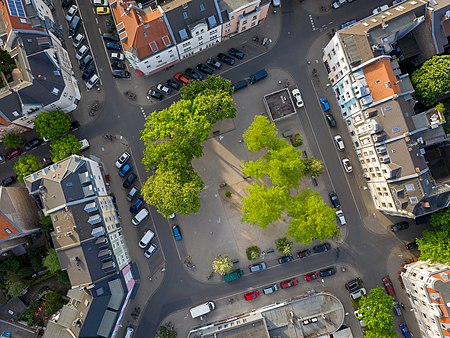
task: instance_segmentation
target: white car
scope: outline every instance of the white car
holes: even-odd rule
[[[163,84],[161,84],[161,83],[157,85],[157,89],[162,92],[166,94],[167,95],[169,95],[170,94],[172,90]]]
[[[350,294],[351,298],[355,300],[361,297],[366,295],[366,290],[365,288],[361,288],[351,293]]]
[[[93,0],[93,5],[96,6],[108,6],[109,4],[108,5],[108,0]]]
[[[389,9],[389,6],[387,5],[384,5],[380,6],[376,8],[372,11],[372,14],[375,15],[385,11]]]
[[[364,320],[363,320],[361,315],[359,314],[359,310],[355,310],[354,313],[355,316],[358,320],[361,327],[365,327],[365,325]]]
[[[296,105],[300,108],[304,106],[303,100],[300,92],[299,89],[295,89],[291,91],[294,98]]]
[[[88,90],[92,89],[97,83],[99,80],[99,76],[98,78],[97,74],[95,74],[91,76],[86,83],[86,86]]]
[[[124,54],[120,53],[114,53],[116,52],[112,53],[111,54],[111,59],[119,61],[124,61]]]
[[[120,169],[128,160],[130,158],[130,154],[126,152],[125,152],[119,157],[120,158],[116,161],[115,166]]]
[[[152,242],[148,249],[144,252],[144,256],[147,258],[150,258],[156,250],[157,248],[157,246],[153,243]]]
[[[348,0],[334,0],[332,3],[332,7],[335,9],[339,8],[344,5],[347,1]]]
[[[346,158],[342,160],[342,163],[344,168],[347,173],[351,173],[353,170],[351,163],[349,159]]]
[[[76,49],[77,48],[80,46],[82,41],[84,40],[85,36],[83,34],[79,33],[73,38],[73,45]]]
[[[69,9],[67,13],[66,17],[65,17],[68,22],[71,22],[74,17],[76,14],[78,10],[77,6],[76,5],[72,5]]]
[[[342,210],[338,210],[337,212],[336,210],[336,217],[338,222],[340,226],[346,225],[346,220],[345,218]]]
[[[77,51],[76,55],[76,59],[79,60],[80,60],[88,53],[89,49],[86,45],[84,45]]]
[[[345,146],[341,136],[340,135],[336,135],[335,137],[334,135],[334,139],[336,147],[339,151],[343,151],[345,148]]]

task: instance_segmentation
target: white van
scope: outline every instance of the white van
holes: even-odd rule
[[[147,248],[146,247],[150,242],[153,238],[154,237],[154,233],[150,230],[148,230],[144,235],[141,240],[140,239],[139,246],[143,249]]]
[[[193,319],[204,315],[214,310],[215,308],[215,306],[214,302],[210,301],[190,309],[190,313]]]
[[[147,217],[149,213],[147,209],[145,208],[144,208],[139,211],[139,213],[134,217],[133,217],[132,221],[133,225],[138,225]]]
[[[128,326],[124,338],[132,338],[134,332],[134,328],[130,326]]]

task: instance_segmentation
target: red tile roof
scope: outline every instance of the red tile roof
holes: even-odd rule
[[[390,60],[386,58],[380,60],[363,67],[363,71],[365,75],[367,83],[374,101],[376,102],[392,96],[401,92],[401,88],[392,68]]]
[[[18,234],[19,233],[17,229],[11,224],[9,220],[5,218],[1,213],[0,215],[0,241],[3,241]]]

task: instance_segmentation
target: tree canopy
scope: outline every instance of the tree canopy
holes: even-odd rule
[[[73,154],[80,154],[81,145],[79,140],[73,135],[68,135],[61,139],[56,140],[51,143],[51,152],[52,156],[51,158],[53,162],[57,162]]]
[[[52,314],[58,311],[67,301],[64,300],[63,296],[61,291],[57,290],[58,291],[53,291],[46,294],[45,297],[45,308],[48,314]]]
[[[8,133],[3,137],[2,141],[5,146],[9,148],[14,149],[19,147],[25,143],[24,139],[20,136],[14,133]]]
[[[286,237],[283,237],[278,239],[275,242],[276,249],[279,253],[283,255],[290,255],[293,247],[293,242]]]
[[[63,135],[69,131],[71,122],[70,118],[68,114],[61,110],[50,112],[42,112],[38,115],[34,121],[35,128],[42,138],[47,138],[52,141],[60,139]]]
[[[55,249],[49,249],[47,255],[43,260],[43,265],[49,269],[51,273],[55,273],[62,269],[61,268]]]
[[[18,159],[14,165],[13,169],[16,174],[19,181],[19,182],[24,183],[24,177],[25,177],[40,169],[41,165],[37,156],[33,155],[29,155],[23,156]]]
[[[224,275],[232,271],[233,265],[233,264],[230,258],[226,255],[220,255],[216,257],[212,263],[212,268],[214,272],[220,274],[220,275]]]
[[[439,98],[441,96],[450,90],[450,55],[442,55],[440,56],[434,56],[428,60],[418,69],[412,73],[411,78],[412,83],[415,89],[415,93],[419,100],[421,102],[426,106],[433,106]]]
[[[373,338],[393,338],[397,336],[393,328],[394,321],[392,311],[394,298],[386,293],[382,287],[377,287],[370,290],[368,295],[360,298],[359,303],[358,311],[361,319],[364,321],[365,327],[364,337]]]
[[[244,141],[248,149],[253,152],[256,152],[263,149],[276,149],[280,147],[284,140],[277,138],[277,133],[275,124],[271,123],[267,118],[261,115],[257,115],[254,119],[252,123],[244,133],[243,136]]]
[[[5,50],[0,50],[0,72],[7,73],[11,72],[11,71],[17,67],[15,61],[8,52],[4,51]]]

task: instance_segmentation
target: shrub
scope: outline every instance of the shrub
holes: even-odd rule
[[[251,260],[258,259],[256,258],[260,257],[261,251],[259,247],[257,246],[251,246],[246,249],[246,254],[248,259]]]

